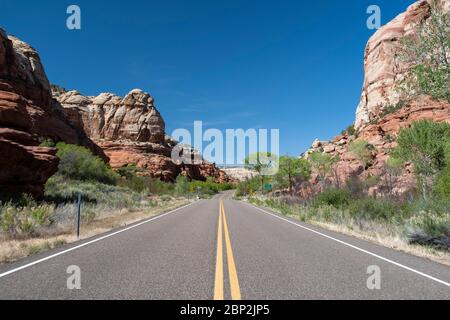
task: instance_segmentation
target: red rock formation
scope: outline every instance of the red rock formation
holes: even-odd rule
[[[205,161],[191,165],[174,163],[171,158],[172,149],[176,143],[165,138],[165,122],[154,105],[154,99],[147,93],[135,88],[123,98],[109,93],[103,93],[96,97],[86,97],[76,91],[62,92],[54,92],[55,97],[65,109],[73,124],[88,134],[104,151],[110,159],[110,165],[116,169],[127,165],[133,164],[142,169],[142,175],[158,178],[164,181],[174,181],[179,174],[195,180],[205,180],[208,176],[219,182],[232,181],[229,177],[214,165]]]
[[[347,133],[336,137],[331,141],[315,141],[310,149],[303,156],[307,158],[311,152],[322,152],[335,156],[339,156],[339,161],[327,178],[330,183],[342,185],[352,177],[358,177],[362,182],[371,176],[380,177],[379,181],[369,188],[369,194],[384,194],[389,183],[389,192],[402,194],[414,187],[415,183],[410,165],[406,166],[399,176],[389,177],[385,165],[391,150],[396,146],[395,139],[401,128],[409,127],[413,122],[424,119],[450,122],[450,104],[446,101],[437,101],[427,96],[420,96],[406,102],[397,110],[390,114],[383,114],[384,107],[394,105],[399,102],[400,97],[395,88],[409,67],[398,62],[399,42],[404,36],[414,32],[416,26],[430,16],[430,10],[429,1],[421,0],[412,5],[403,13],[376,32],[370,39],[367,45],[365,53],[365,78],[361,100],[357,110],[355,126],[358,131],[358,137],[351,136]],[[365,169],[362,162],[349,152],[349,144],[355,140],[365,140],[372,146],[371,159]],[[307,187],[301,188],[298,192],[305,194],[317,191],[320,187],[315,173],[312,178]],[[444,0],[445,8],[449,8],[450,0]]]
[[[436,101],[427,96],[421,96],[407,103],[400,109],[393,113],[380,118],[377,122],[371,123],[360,129],[357,138],[348,134],[336,136],[332,141],[316,143],[305,155],[306,158],[312,152],[323,152],[335,156],[339,156],[340,160],[336,165],[333,173],[328,176],[329,182],[333,184],[340,183],[345,183],[351,177],[358,177],[363,180],[368,177],[373,176],[381,177],[381,181],[369,189],[369,192],[373,194],[378,193],[383,193],[383,188],[386,183],[385,178],[385,164],[391,150],[396,146],[395,139],[402,128],[409,127],[413,122],[425,119],[429,119],[435,121],[445,121],[450,123],[450,104],[446,101]],[[364,168],[362,162],[349,152],[349,144],[356,140],[364,140],[373,146],[372,158],[369,164],[368,168]],[[402,174],[394,179],[392,192],[398,194],[402,194],[415,186],[415,182],[412,173],[411,167],[407,166]],[[317,176],[313,175],[312,185],[317,185]]]
[[[135,164],[144,169],[146,174],[171,182],[179,174],[184,174],[190,178],[203,180],[212,175],[217,181],[227,181],[228,177],[212,164],[204,163],[198,166],[175,165],[170,158],[173,142],[165,140],[164,132],[165,124],[157,109],[153,106],[153,98],[140,90],[134,90],[123,98],[110,94],[102,94],[97,97],[85,97],[76,92],[55,92],[56,100],[52,95],[51,88],[38,54],[32,47],[16,38],[7,35],[0,28],[0,193],[30,193],[36,195],[42,194],[44,185],[48,178],[57,171],[58,161],[55,149],[39,147],[39,142],[44,138],[85,146],[95,154],[108,161],[107,153],[111,158],[111,165],[116,168],[129,164]],[[64,104],[64,109],[59,101]]]
[[[42,193],[44,184],[49,177],[57,171],[58,161],[55,155],[56,149],[38,147],[40,138],[51,138],[56,141],[65,141],[69,143],[80,144],[90,148],[97,154],[107,159],[102,150],[95,145],[84,133],[71,125],[62,108],[53,100],[48,81],[38,55],[33,48],[14,37],[7,37],[4,31],[0,29],[0,193],[29,193],[37,195]]]
[[[384,107],[397,104],[401,98],[396,87],[398,83],[402,80],[406,72],[410,67],[402,61],[399,48],[401,39],[414,33],[418,25],[430,17],[430,0],[420,0],[413,4],[403,13],[377,31],[370,39],[367,44],[365,51],[364,63],[365,75],[362,95],[356,114],[355,126],[357,129],[365,125],[378,116]],[[443,6],[444,10],[449,10],[450,6],[450,0],[443,0]]]

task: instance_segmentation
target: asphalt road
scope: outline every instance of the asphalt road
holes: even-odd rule
[[[231,195],[227,193],[210,200],[201,200],[189,206],[113,232],[31,257],[15,263],[0,266],[0,299],[281,299],[450,299],[450,267],[372,244],[367,242],[298,222],[231,199]],[[67,273],[67,268],[74,265],[80,268],[81,289],[68,290],[67,279],[72,275]],[[369,289],[367,285],[369,276],[372,284],[380,283],[380,288]],[[373,282],[373,270],[379,271],[379,282]]]

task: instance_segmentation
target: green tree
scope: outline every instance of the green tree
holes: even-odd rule
[[[174,192],[175,192],[176,195],[181,196],[185,196],[189,194],[190,185],[189,181],[185,176],[179,175],[176,179]]]
[[[56,144],[57,152],[57,156],[60,160],[57,174],[69,179],[81,180],[84,181],[88,180],[101,182],[107,184],[116,184],[119,176],[100,158],[92,154],[91,151],[83,147],[60,142]]]
[[[311,164],[307,160],[288,156],[283,156],[279,158],[279,169],[276,175],[276,180],[281,187],[288,187],[291,194],[295,182],[299,180],[304,181],[310,177],[311,173]]]
[[[397,141],[398,145],[393,151],[392,156],[405,162],[409,162],[413,163],[416,176],[424,198],[427,198],[430,183],[434,180],[439,171],[445,167],[446,161],[445,155],[447,142],[450,141],[450,125],[444,122],[435,122],[428,120],[424,120],[413,123],[410,128],[405,128],[400,131]]]
[[[356,158],[362,162],[364,166],[364,171],[372,159],[372,151],[374,147],[366,141],[364,140],[356,140],[352,142],[351,142],[349,146],[349,152],[355,156]]]
[[[446,145],[445,146],[445,154],[446,164],[444,168],[438,175],[434,189],[434,190],[437,194],[438,195],[445,199],[450,200],[450,141],[447,141]]]
[[[321,187],[323,190],[325,180],[327,175],[332,171],[334,165],[339,159],[338,157],[334,157],[328,154],[320,152],[315,152],[309,155],[308,159],[312,166],[313,170],[317,172],[319,180]]]
[[[399,159],[392,156],[390,156],[386,161],[384,165],[385,186],[387,190],[388,196],[392,196],[393,192],[394,184],[395,179],[401,174],[403,166],[403,161]]]
[[[437,99],[446,99],[450,102],[450,63],[449,59],[450,55],[450,14],[444,12],[443,8],[444,2],[437,0],[432,0],[431,5],[431,15],[417,28],[417,32],[403,39],[401,43],[401,51],[400,55],[401,59],[411,67],[400,88],[409,95],[414,92],[428,94]]]
[[[245,168],[257,172],[260,179],[261,185],[261,192],[264,193],[264,182],[265,176],[273,175],[273,169],[277,164],[277,160],[278,162],[277,156],[269,152],[257,152],[252,154],[251,154],[244,159],[244,164]]]

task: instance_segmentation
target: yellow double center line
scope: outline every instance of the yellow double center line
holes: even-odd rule
[[[219,211],[218,233],[217,244],[216,269],[215,277],[214,300],[224,300],[224,285],[223,250],[223,244],[222,225],[224,230],[227,257],[227,261],[229,278],[230,285],[231,297],[234,300],[240,300],[241,296],[238,278],[229,234],[228,229],[226,217],[224,209],[223,200],[220,200]]]

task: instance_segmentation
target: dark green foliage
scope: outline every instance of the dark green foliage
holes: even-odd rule
[[[279,158],[279,169],[275,177],[275,179],[279,188],[288,188],[291,193],[296,182],[302,182],[308,180],[311,174],[311,167],[310,163],[306,160],[287,156],[283,156]]]
[[[381,199],[377,199],[370,197],[363,197],[350,202],[348,206],[348,209],[352,217],[365,218],[369,220],[383,220],[387,221],[395,215],[400,213],[396,205],[391,202],[387,200]]]
[[[319,207],[325,205],[329,205],[333,206],[337,208],[341,208],[346,206],[350,204],[351,199],[351,195],[349,191],[343,189],[334,189],[329,189],[322,192],[317,195],[313,202],[314,207]]]
[[[357,130],[355,128],[354,124],[350,124],[352,125],[349,125],[346,129],[341,132],[342,135],[348,134],[350,136],[357,136]]]
[[[434,177],[439,171],[443,169],[446,163],[446,146],[450,138],[450,125],[444,122],[435,122],[428,120],[424,120],[413,123],[410,128],[406,128],[401,130],[397,139],[398,146],[392,151],[392,156],[406,162],[413,162],[416,175],[421,183],[425,195],[427,187],[425,185],[427,177]]]
[[[449,59],[450,45],[450,13],[443,11],[443,2],[436,0],[431,0],[431,16],[417,28],[416,32],[402,39],[401,46],[400,58],[413,66],[406,75],[405,79],[399,89],[409,98],[415,93],[422,94],[427,94],[437,99],[445,99],[450,101],[450,63]]]
[[[394,113],[399,110],[404,106],[404,102],[403,101],[399,101],[397,104],[393,105],[391,105],[384,107],[380,115],[379,114],[379,118],[382,118],[390,114]]]
[[[57,174],[69,179],[84,181],[97,181],[103,183],[112,185],[116,184],[118,180],[118,176],[108,165],[104,163],[102,159],[94,155],[87,149],[80,146],[67,144],[59,141],[56,146],[58,150],[57,155],[60,160]]]

